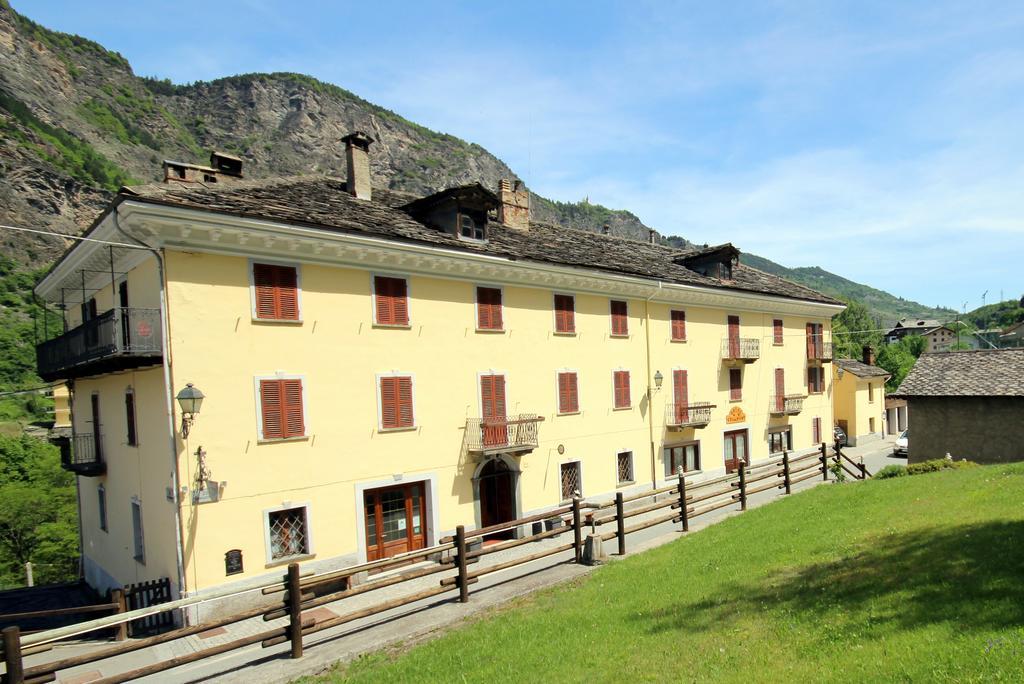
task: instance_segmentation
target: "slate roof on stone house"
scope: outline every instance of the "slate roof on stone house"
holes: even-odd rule
[[[892,396],[905,398],[970,396],[975,397],[1024,397],[1024,348],[926,353],[921,355],[910,372]]]
[[[834,360],[836,364],[845,371],[862,378],[867,378],[882,377],[890,375],[888,371],[877,366],[866,364],[861,361],[850,359],[841,358]]]
[[[371,202],[354,198],[346,190],[346,181],[333,177],[304,175],[214,184],[159,183],[122,188],[120,198],[253,218],[259,218],[347,233],[369,234],[399,241],[421,243],[462,251],[483,253],[513,259],[565,265],[703,287],[752,292],[828,304],[843,305],[838,301],[811,289],[741,264],[734,268],[732,281],[723,281],[697,273],[674,261],[685,253],[672,247],[560,226],[531,222],[529,231],[514,229],[492,220],[488,222],[488,240],[484,243],[468,242],[418,222],[400,208],[419,198],[374,187]]]

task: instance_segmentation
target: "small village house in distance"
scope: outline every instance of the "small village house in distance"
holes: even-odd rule
[[[832,437],[831,319],[844,305],[830,297],[746,266],[732,245],[687,251],[658,244],[532,222],[527,189],[513,180],[492,189],[473,183],[419,198],[374,186],[370,174],[371,137],[357,132],[342,141],[348,177],[300,176],[247,181],[239,159],[214,153],[209,167],[166,161],[165,182],[123,189],[95,222],[88,236],[140,249],[84,241],[71,248],[35,288],[39,296],[64,310],[66,333],[37,348],[42,377],[70,382],[74,433],[64,452],[65,467],[78,474],[85,577],[97,589],[168,576],[176,593],[191,595],[261,581],[294,560],[318,572],[432,545],[458,525],[487,526],[559,507],[576,493],[593,500],[671,480],[680,468],[698,480],[785,452],[808,452]]]
[[[862,360],[846,359],[836,359],[833,365],[833,401],[835,421],[848,437],[848,445],[855,446],[882,437],[885,432],[887,412],[885,393],[885,382],[890,376],[886,370],[874,365],[874,353],[871,347],[864,346]],[[897,407],[888,422],[895,424],[900,423]],[[903,424],[907,421],[904,415]]]
[[[958,341],[956,331],[936,320],[924,320],[902,319],[886,334],[886,342],[891,344],[909,335],[916,335],[923,336],[926,341],[925,352],[948,351],[959,342],[969,345],[973,347],[978,346],[978,342],[973,335],[961,335]]]
[[[994,463],[1024,460],[1024,348],[1016,349],[984,350],[923,354],[893,395],[908,400],[910,415],[914,423],[913,437],[909,440],[908,463],[914,463],[943,457],[948,453],[955,459],[965,459],[981,463]]]

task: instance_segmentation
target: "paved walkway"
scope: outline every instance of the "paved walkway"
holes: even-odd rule
[[[138,680],[149,682],[182,682],[211,681],[248,684],[278,683],[322,671],[334,663],[399,642],[412,644],[516,597],[569,580],[589,572],[594,568],[571,563],[571,550],[480,578],[479,583],[472,585],[469,604],[454,602],[455,591],[305,637],[303,659],[288,659],[289,644],[263,649],[257,644]],[[201,634],[60,673],[59,682],[79,684],[190,653],[286,624],[285,619],[269,622],[257,618]],[[442,573],[399,584],[395,587],[352,597],[303,613],[325,619],[436,586],[439,579],[451,573]],[[664,523],[627,536],[627,556],[673,541],[681,535],[678,524]],[[843,450],[855,461],[861,457],[872,474],[888,463],[905,463],[905,459],[891,458],[893,438]],[[495,564],[570,541],[566,534],[556,538],[532,543],[483,557],[477,567]],[[26,667],[98,648],[94,643],[61,645],[49,652],[26,658]],[[696,531],[739,513],[738,506],[716,511],[691,520],[690,531]],[[775,489],[749,496],[748,507],[757,507],[780,498]],[[813,478],[793,486],[796,492],[823,483]],[[605,552],[615,552],[616,541],[605,542]],[[605,525],[599,530],[606,533],[614,528]],[[649,515],[654,516],[666,513],[662,509]],[[641,515],[628,523],[643,520]]]

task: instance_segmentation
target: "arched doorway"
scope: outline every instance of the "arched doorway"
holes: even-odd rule
[[[496,458],[485,464],[477,475],[478,483],[481,527],[488,527],[516,519],[515,502],[515,479],[517,474],[504,459]],[[514,530],[507,530],[486,536],[485,539],[510,539],[514,537]]]

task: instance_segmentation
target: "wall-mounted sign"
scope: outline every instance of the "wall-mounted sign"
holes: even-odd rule
[[[743,423],[746,419],[746,416],[742,409],[738,406],[734,406],[727,415],[726,420],[727,424]]]
[[[242,551],[238,549],[233,549],[225,553],[225,569],[226,575],[238,574],[243,572],[243,562]]]

